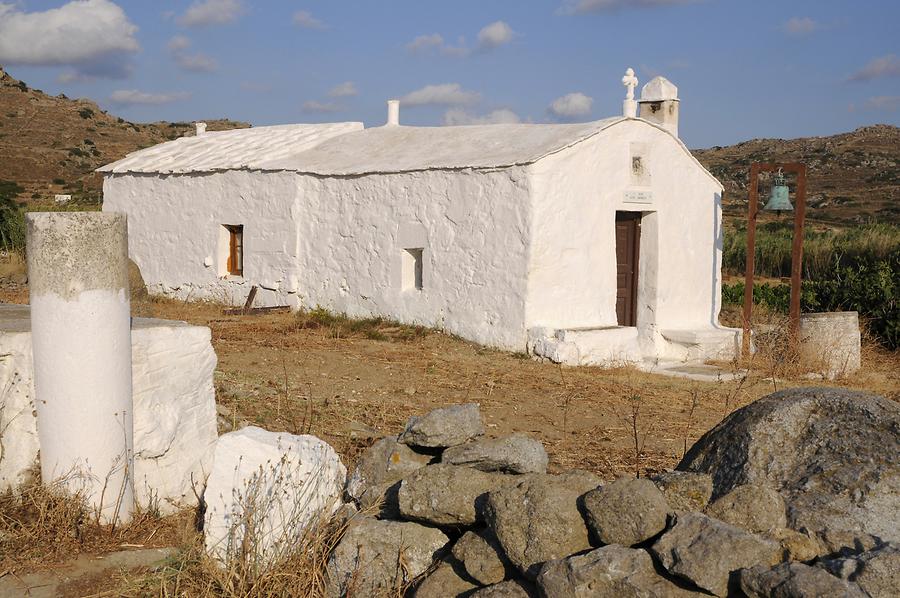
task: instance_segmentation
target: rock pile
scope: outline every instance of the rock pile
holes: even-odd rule
[[[589,472],[547,473],[548,456],[540,442],[522,435],[486,440],[477,404],[448,407],[412,419],[398,436],[379,440],[363,454],[344,491],[364,512],[354,516],[328,563],[328,596],[376,596],[406,586],[409,594],[425,598],[451,596],[495,597],[640,596],[900,596],[900,546],[896,527],[900,518],[900,407],[880,397],[832,389],[800,389],[774,394],[730,415],[691,449],[677,470],[642,479],[622,478],[606,484]]]

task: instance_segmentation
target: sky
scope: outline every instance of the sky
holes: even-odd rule
[[[579,122],[621,114],[625,89],[620,81],[627,67],[633,68],[642,85],[661,74],[679,87],[681,138],[692,148],[726,145],[753,138],[828,135],[875,123],[900,124],[900,0],[356,0],[128,0],[0,0],[0,64],[12,75],[47,93],[90,98],[112,113],[133,121],[229,118],[259,125],[305,122],[361,121],[371,127],[385,123],[387,98],[401,98],[401,124],[430,126],[503,122]]]

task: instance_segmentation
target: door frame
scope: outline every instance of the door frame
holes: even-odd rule
[[[619,222],[633,222],[632,249],[634,258],[630,286],[631,290],[629,310],[631,318],[625,318],[626,323],[619,323],[618,310],[616,310],[616,322],[618,326],[627,327],[638,327],[638,315],[637,310],[639,289],[641,230],[641,222],[644,215],[643,211],[636,211],[616,210],[615,215],[615,224],[617,228]],[[618,303],[618,235],[614,237],[614,251],[616,258],[616,303]]]

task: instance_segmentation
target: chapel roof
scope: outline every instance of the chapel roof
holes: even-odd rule
[[[575,144],[622,120],[622,116],[603,120],[576,124],[501,124],[433,127],[391,126],[369,128],[332,138],[305,152],[266,162],[263,168],[275,170],[288,170],[327,176],[354,175],[419,171],[437,169],[484,169],[501,168],[531,163]]]
[[[358,122],[323,124],[300,124],[257,127],[205,133],[201,135],[181,138],[128,154],[125,158],[99,168],[98,172],[111,173],[149,173],[172,174],[242,169],[260,169],[263,162],[285,159],[305,151],[331,138],[363,129],[363,124]]]
[[[573,124],[507,124],[431,127],[393,126],[366,128],[355,122],[329,124],[268,126],[207,133],[199,136],[185,137],[131,153],[123,159],[99,168],[103,173],[144,173],[175,174],[243,169],[289,171],[328,176],[405,172],[435,169],[500,168],[530,163],[575,144],[624,119],[615,117],[592,122]]]

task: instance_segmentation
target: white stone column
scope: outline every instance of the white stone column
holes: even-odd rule
[[[35,399],[43,483],[64,480],[72,492],[83,492],[91,506],[98,510],[104,522],[128,521],[133,508],[133,427],[130,304],[127,263],[127,231],[125,214],[94,212],[30,213],[27,215],[27,254],[33,346]]]

